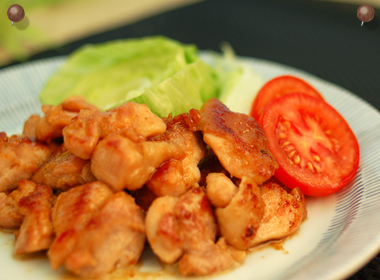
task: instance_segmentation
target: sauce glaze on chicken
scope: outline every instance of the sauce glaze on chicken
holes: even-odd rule
[[[265,133],[256,120],[246,115],[232,112],[217,99],[208,100],[199,111],[195,110],[174,117],[160,118],[154,115],[147,106],[130,102],[103,113],[80,97],[72,97],[57,106],[43,105],[44,116],[33,115],[25,122],[23,135],[8,137],[3,131],[0,136],[0,227],[15,230],[16,243],[15,254],[21,255],[45,250],[53,270],[63,266],[72,273],[84,278],[100,277],[122,267],[134,267],[139,260],[145,246],[149,246],[161,262],[168,264],[178,263],[178,274],[200,276],[213,274],[244,263],[247,251],[261,243],[284,238],[296,232],[307,215],[305,197],[299,189],[289,190],[270,180],[279,165],[269,150]]]

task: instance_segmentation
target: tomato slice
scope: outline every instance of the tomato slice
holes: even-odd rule
[[[264,109],[269,103],[277,98],[286,94],[295,93],[304,93],[318,98],[323,99],[322,95],[315,89],[304,80],[288,75],[277,77],[267,82],[260,90],[256,96],[251,109],[250,115],[258,121]]]
[[[332,107],[323,100],[304,94],[296,93],[282,96],[269,104],[264,111],[260,119],[260,123],[263,127],[269,141],[269,148],[279,163],[279,169],[276,170],[275,175],[282,183],[291,188],[299,186],[306,195],[317,196],[324,196],[339,191],[353,178],[357,171],[359,163],[359,146],[356,137],[343,117]]]

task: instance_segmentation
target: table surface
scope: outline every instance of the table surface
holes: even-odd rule
[[[336,2],[289,0],[246,1],[240,0],[209,0],[198,2],[192,5],[162,13],[134,23],[123,26],[78,40],[58,48],[34,55],[28,60],[33,60],[67,54],[87,43],[98,43],[118,39],[156,35],[164,35],[182,42],[196,44],[200,50],[220,51],[220,44],[225,41],[230,43],[237,55],[260,58],[288,65],[308,72],[320,78],[338,85],[358,95],[380,111],[380,33],[379,20],[376,13],[380,14],[380,10],[375,8],[375,19],[361,26],[356,14],[359,5]],[[380,254],[348,279],[380,279]]]

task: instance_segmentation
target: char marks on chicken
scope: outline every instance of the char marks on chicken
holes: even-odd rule
[[[209,100],[202,106],[201,111],[200,128],[203,133],[203,139],[211,148],[215,153],[223,166],[231,175],[240,179],[244,176],[252,178],[259,185],[266,181],[274,175],[274,171],[278,168],[278,164],[268,147],[268,141],[264,131],[254,118],[244,114],[232,112],[223,104],[218,99],[214,98]]]

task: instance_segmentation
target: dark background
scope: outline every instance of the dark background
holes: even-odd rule
[[[380,110],[380,31],[379,22],[380,10],[375,10],[375,18],[362,26],[356,14],[359,5],[344,4],[319,1],[272,0],[268,1],[218,0],[210,0],[152,17],[139,22],[79,40],[56,49],[48,51],[35,55],[29,60],[33,60],[67,54],[87,43],[98,43],[116,39],[139,37],[154,35],[164,35],[182,42],[196,44],[199,49],[220,51],[220,45],[224,40],[231,44],[237,55],[255,57],[277,62],[298,68],[345,88],[359,96]],[[380,254],[349,279],[380,279]]]

